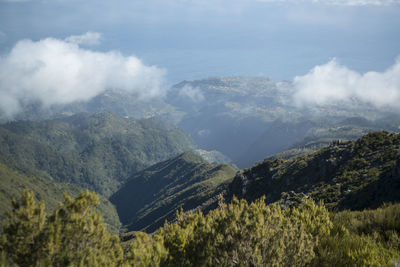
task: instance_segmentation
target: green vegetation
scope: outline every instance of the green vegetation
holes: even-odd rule
[[[193,147],[189,137],[182,131],[167,125],[156,119],[133,120],[121,118],[107,112],[93,114],[81,114],[65,118],[38,122],[24,121],[18,121],[0,125],[0,226],[6,213],[11,210],[9,199],[19,196],[25,187],[33,191],[37,200],[44,200],[47,204],[46,208],[48,212],[55,210],[59,202],[63,201],[63,191],[76,197],[80,190],[88,188],[101,194],[99,206],[108,228],[114,233],[118,233],[121,225],[116,209],[106,198],[115,192],[128,177],[147,166],[179,154]]]
[[[20,171],[12,169],[0,162],[0,226],[1,227],[7,214],[6,213],[12,210],[10,199],[19,197],[25,188],[29,188],[34,194],[36,200],[46,202],[46,212],[52,212],[57,208],[59,203],[63,201],[63,192],[67,193],[72,196],[77,196],[81,189],[74,185],[64,183],[60,183],[36,176],[23,173]],[[111,204],[109,200],[102,196],[100,196],[100,204],[98,208],[105,220],[108,229],[113,233],[118,233],[121,225],[115,207]]]
[[[48,216],[45,211],[44,202],[35,203],[34,194],[26,190],[22,194],[20,201],[12,200],[13,209],[6,221],[0,245],[3,266],[12,263],[22,266],[119,266],[123,259],[123,252],[117,236],[111,236],[107,231],[99,212],[93,208],[100,203],[97,194],[82,191],[75,200],[66,194],[64,203]]]
[[[146,119],[137,121],[118,117],[110,113],[104,112],[90,115],[82,114],[61,119],[38,122],[19,121],[6,124],[0,126],[0,162],[10,167],[31,175],[42,177],[60,182],[74,184],[82,188],[88,188],[108,197],[117,190],[120,185],[132,174],[153,164],[194,148],[188,136],[181,130],[170,127],[155,119]]]
[[[120,224],[114,208],[108,200],[87,191],[77,193],[84,184],[73,178],[64,183],[55,170],[60,167],[68,168],[68,157],[93,155],[93,166],[85,162],[88,168],[98,169],[110,161],[125,165],[118,156],[121,151],[143,161],[159,160],[163,154],[156,154],[157,145],[167,144],[156,136],[145,138],[145,132],[157,132],[157,121],[126,122],[133,129],[121,128],[123,123],[108,119],[108,113],[85,118],[71,117],[58,124],[49,123],[47,135],[38,127],[23,123],[8,124],[0,129],[3,144],[0,148],[0,189],[1,211],[10,211],[3,223],[3,229],[0,241],[0,261],[2,266],[17,264],[21,266],[76,266],[80,265],[135,266],[283,266],[390,266],[400,263],[400,152],[400,134],[381,132],[371,133],[356,141],[335,141],[328,147],[311,154],[285,159],[267,160],[237,173],[232,166],[211,164],[192,152],[186,152],[174,158],[160,162],[118,181],[123,185],[110,199],[115,204],[122,222],[128,230],[140,230],[154,233],[132,232],[121,236],[123,242],[108,232],[117,232]],[[57,127],[67,127],[70,123],[81,128],[76,136],[65,130],[59,130],[59,136],[55,134]],[[121,146],[115,150],[106,141],[111,135]],[[22,193],[22,198],[7,205],[9,199]],[[225,194],[228,198],[228,205],[216,196]],[[61,192],[68,192],[61,204]],[[76,155],[76,146],[85,148]],[[107,225],[103,222],[99,209],[105,216]],[[34,192],[23,191],[27,186]],[[139,139],[139,144],[128,142]],[[141,134],[137,134],[134,130],[141,129]],[[129,124],[138,122],[140,127]],[[137,138],[128,138],[135,133]],[[86,131],[89,138],[81,134]],[[105,185],[108,181],[98,180]],[[172,129],[172,135],[179,133]]]
[[[397,266],[400,261],[400,204],[384,206],[375,210],[355,211],[345,211],[337,213],[331,213],[332,222],[334,226],[329,237],[322,240],[321,244],[317,251],[318,257],[314,260],[315,266]]]
[[[250,169],[245,169],[236,176],[230,187],[230,195],[245,198],[251,201],[265,195],[267,203],[271,203],[281,199],[288,204],[295,202],[297,197],[301,197],[305,194],[316,200],[323,200],[330,210],[343,209],[361,210],[365,208],[376,208],[387,202],[396,202],[400,201],[399,185],[400,181],[400,159],[398,151],[400,144],[400,134],[392,134],[385,132],[373,132],[356,141],[335,142],[330,146],[311,154],[289,159],[277,159],[273,161],[267,160],[256,165]]]
[[[178,221],[174,224],[167,224],[152,236],[137,234],[138,238],[134,239],[131,244],[127,260],[135,266],[149,266],[151,261],[158,260],[155,265],[166,266],[284,266],[292,265],[303,266],[310,263],[315,256],[314,249],[319,243],[321,238],[328,235],[332,226],[327,210],[322,206],[316,205],[311,201],[307,201],[298,208],[283,210],[276,204],[267,207],[262,199],[249,205],[246,201],[234,199],[230,205],[221,204],[219,208],[204,216],[201,212],[178,213]]]
[[[206,209],[216,203],[217,196],[223,191],[232,180],[236,172],[234,168],[228,165],[220,165],[210,164],[199,156],[191,152],[186,152],[177,157],[154,165],[132,176],[121,189],[109,198],[116,207],[122,223],[130,230],[137,230],[142,229],[150,232],[154,231],[163,224],[166,219],[170,221],[174,219],[176,210],[180,208],[187,210],[195,209],[203,204],[202,209]]]
[[[225,204],[220,197],[219,207],[204,215],[201,211],[191,212],[177,212],[177,220],[172,223],[167,223],[152,234],[135,231],[135,238],[122,245],[116,236],[111,236],[107,231],[98,212],[94,208],[98,203],[98,198],[95,193],[81,192],[75,200],[67,195],[63,203],[51,214],[46,214],[43,202],[35,202],[33,194],[25,189],[20,200],[11,202],[14,210],[8,215],[0,242],[0,266],[8,266],[14,264],[18,266],[392,266],[398,264],[400,260],[399,238],[400,234],[400,204],[388,205],[375,210],[334,212],[329,213],[321,201],[319,205],[307,198],[302,198],[298,205],[283,209],[279,202],[267,206],[263,197],[250,204],[245,200],[234,199],[230,204]]]

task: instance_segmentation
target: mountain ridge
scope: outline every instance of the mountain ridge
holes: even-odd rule
[[[366,135],[356,141],[334,142],[330,146],[313,153],[302,156],[286,159],[266,160],[255,165],[249,169],[245,169],[237,174],[229,188],[230,197],[236,196],[252,201],[266,194],[266,203],[271,203],[279,200],[291,198],[295,199],[304,194],[317,201],[321,199],[331,209],[353,209],[376,208],[386,202],[400,202],[400,160],[399,156],[400,134],[381,132],[374,132]]]
[[[157,162],[194,148],[192,141],[183,131],[177,128],[173,128],[154,118],[139,120],[125,119],[106,112],[101,113],[75,115],[68,118],[37,122],[18,121],[0,125],[0,161],[22,170],[35,173],[56,181],[74,183],[98,192],[107,196],[114,192],[123,181],[131,174]]]
[[[194,209],[222,191],[233,178],[237,170],[232,167],[225,164],[218,165],[209,163],[199,156],[191,152],[185,152],[177,157],[158,163],[132,176],[124,185],[120,190],[110,197],[110,201],[115,205],[123,223],[130,230],[144,229],[147,231],[153,231],[163,224],[165,219],[172,220],[177,209],[181,207],[185,210]]]

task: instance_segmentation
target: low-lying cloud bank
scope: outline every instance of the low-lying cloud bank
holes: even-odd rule
[[[200,88],[196,87],[193,87],[189,85],[184,85],[180,90],[178,95],[181,97],[191,100],[193,102],[201,102],[206,99],[205,98],[203,93]]]
[[[101,34],[89,32],[81,36],[72,36],[63,40],[51,38],[47,38],[36,42],[31,40],[23,40],[18,42],[9,53],[0,58],[0,114],[11,117],[20,112],[23,105],[32,102],[39,102],[45,107],[57,104],[66,104],[76,101],[86,101],[108,89],[117,88],[137,94],[138,98],[147,98],[165,94],[162,86],[165,70],[152,66],[146,66],[137,58],[133,56],[124,56],[118,52],[99,52],[81,48],[79,45],[96,45],[101,38]]]
[[[346,67],[338,63],[334,58],[328,63],[314,67],[309,73],[303,76],[296,76],[294,79],[294,86],[296,90],[294,97],[295,102],[300,105],[320,105],[318,106],[333,104],[350,104],[355,101],[360,101],[366,104],[372,105],[378,108],[390,109],[400,111],[400,59],[395,62],[395,64],[383,72],[369,72],[361,74]]]

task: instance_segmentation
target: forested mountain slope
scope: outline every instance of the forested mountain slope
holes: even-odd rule
[[[71,183],[83,188],[87,188],[108,196],[117,190],[121,183],[134,173],[150,165],[192,149],[193,145],[189,137],[181,130],[167,125],[156,119],[133,120],[119,117],[107,112],[91,114],[80,114],[65,118],[38,122],[20,121],[0,125],[0,162],[15,169],[31,174],[60,182]]]
[[[77,196],[82,189],[75,185],[57,182],[38,176],[13,169],[3,163],[0,163],[0,228],[2,227],[6,213],[11,211],[12,206],[11,201],[12,198],[18,199],[21,195],[24,189],[28,189],[34,193],[35,197],[38,201],[44,201],[48,212],[52,211],[57,208],[58,204],[64,200],[63,194],[66,193],[72,196]],[[107,198],[100,196],[100,204],[98,208],[103,216],[108,229],[114,233],[118,233],[121,224],[118,217],[115,207],[109,202]]]
[[[400,202],[400,134],[381,132],[374,132],[364,136],[356,141],[334,142],[328,147],[311,154],[288,159],[266,160],[257,164],[249,169],[245,169],[238,174],[230,185],[229,195],[247,199],[251,201],[265,195],[268,204],[282,199],[289,204],[304,196],[308,196],[316,200],[323,200],[329,209],[349,209],[358,210],[366,208],[376,208],[386,202]]]
[[[216,202],[218,194],[227,187],[228,183],[231,182],[236,172],[234,168],[226,164],[218,165],[208,163],[199,156],[191,152],[185,152],[179,156],[154,165],[132,176],[121,189],[110,198],[111,202],[116,206],[118,213],[123,224],[130,230],[135,230],[144,229],[151,232],[163,225],[165,219],[172,220],[175,216],[176,210],[182,208],[185,210],[190,210],[196,208],[202,204],[209,205]]]

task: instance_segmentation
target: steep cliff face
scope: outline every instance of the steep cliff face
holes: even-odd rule
[[[400,200],[400,135],[383,132],[376,132],[369,134],[354,142],[333,142],[330,146],[315,153],[290,159],[267,160],[238,173],[230,185],[229,190],[229,197],[236,196],[240,198],[245,198],[251,201],[265,195],[268,203],[282,199],[286,199],[290,196],[295,198],[299,194],[304,194],[318,200],[323,200],[330,209],[357,209],[377,207],[383,203]]]

